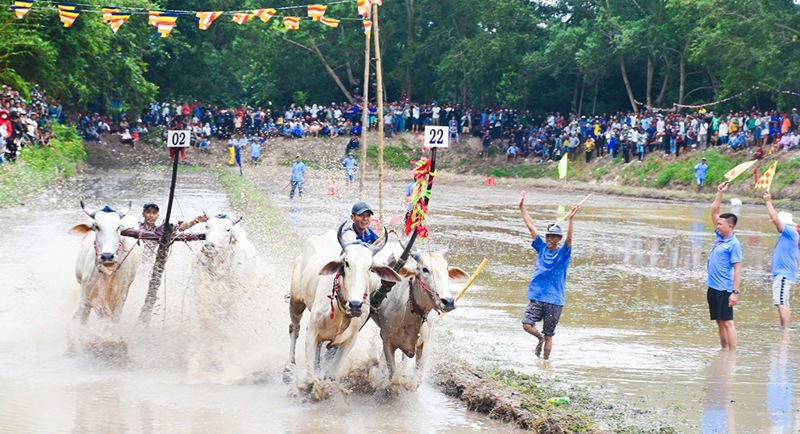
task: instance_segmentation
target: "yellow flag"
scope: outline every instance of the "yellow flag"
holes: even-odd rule
[[[742,173],[746,171],[754,164],[755,164],[757,160],[753,160],[748,162],[742,163],[732,169],[724,175],[725,179],[729,182],[733,181],[737,177]]]
[[[567,175],[568,159],[568,155],[569,154],[565,153],[558,164],[559,177],[560,179],[564,179]]]
[[[772,164],[764,174],[760,177],[755,186],[755,189],[763,189],[769,191],[770,187],[776,171],[777,165],[777,161],[772,163]]]

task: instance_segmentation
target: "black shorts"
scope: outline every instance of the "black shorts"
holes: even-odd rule
[[[707,293],[707,298],[709,307],[710,317],[711,320],[717,320],[724,321],[733,320],[733,308],[728,306],[728,300],[731,294],[730,292],[717,290],[709,287]]]
[[[522,323],[534,326],[538,321],[543,321],[542,330],[542,334],[546,336],[554,336],[556,327],[559,321],[563,308],[563,306],[532,300],[531,299],[525,310]]]

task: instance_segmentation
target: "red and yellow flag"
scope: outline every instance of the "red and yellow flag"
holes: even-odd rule
[[[776,171],[777,165],[777,160],[770,165],[770,166],[766,172],[762,175],[755,185],[755,189],[763,189],[769,191],[770,187]]]
[[[148,25],[150,25],[157,26],[157,23],[158,19],[163,12],[164,11],[159,11],[151,10],[150,12],[149,10]]]
[[[244,24],[250,20],[254,15],[249,13],[234,13],[231,21],[241,25]]]
[[[108,6],[104,6],[101,8],[102,12],[102,19],[103,23],[110,23],[110,19],[113,12],[120,12],[120,8],[116,7]]]
[[[171,13],[162,12],[155,21],[155,25],[159,34],[160,34],[162,38],[167,38],[171,32],[177,20],[178,16],[177,14]]]
[[[371,31],[372,27],[372,21],[370,20],[363,20],[363,25],[364,33],[367,35],[369,35]]]
[[[358,15],[363,18],[367,18],[369,15],[371,7],[371,3],[370,0],[357,0]]]
[[[742,173],[748,170],[752,165],[756,163],[757,160],[753,160],[748,162],[742,163],[732,169],[724,175],[725,179],[729,182],[733,181],[737,177]]]
[[[130,18],[131,14],[130,12],[124,12],[116,11],[111,13],[108,23],[115,34],[116,34],[121,26]]]
[[[315,21],[319,21],[324,15],[326,11],[327,7],[326,5],[307,5],[307,11],[308,17]]]
[[[265,23],[269,21],[276,13],[276,9],[270,8],[268,9],[264,9],[254,10],[253,12],[254,16],[259,18]]]
[[[334,28],[338,27],[340,20],[323,17],[319,20],[319,21],[327,26]]]
[[[372,3],[379,6],[382,6],[382,0],[372,0]]]
[[[15,14],[18,19],[23,19],[33,6],[34,0],[28,1],[14,1],[10,8]]]
[[[283,20],[284,26],[286,30],[298,30],[299,28],[299,24],[300,18],[296,17],[284,17]]]
[[[80,14],[76,4],[72,3],[59,3],[57,6],[59,13],[59,18],[64,27],[67,28],[74,24],[75,20],[77,19]]]
[[[222,12],[217,11],[215,12],[199,12],[195,14],[198,20],[198,25],[200,30],[207,30],[214,20],[221,16]]]

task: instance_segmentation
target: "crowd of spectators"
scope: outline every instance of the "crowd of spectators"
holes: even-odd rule
[[[61,105],[45,96],[45,92],[39,90],[38,85],[30,89],[30,104],[22,97],[19,92],[3,84],[0,94],[0,164],[6,161],[15,162],[19,153],[26,147],[37,146],[49,146],[52,133],[51,123],[54,121],[63,122]]]

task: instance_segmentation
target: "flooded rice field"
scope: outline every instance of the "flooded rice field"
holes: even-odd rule
[[[74,190],[50,191],[26,207],[0,211],[0,217],[9,224],[0,239],[0,432],[309,432],[443,432],[510,431],[511,427],[470,412],[426,383],[417,391],[370,395],[356,394],[319,403],[306,402],[295,388],[279,380],[288,355],[288,312],[284,297],[289,291],[290,266],[304,238],[334,228],[346,217],[357,196],[354,188],[343,188],[337,197],[327,196],[324,179],[309,179],[304,197],[290,202],[281,180],[257,179],[262,192],[285,214],[295,240],[279,246],[261,246],[254,284],[240,295],[222,327],[208,328],[196,314],[210,300],[190,282],[198,262],[199,245],[177,243],[172,252],[154,315],[146,327],[136,321],[147,290],[148,267],[133,284],[119,325],[98,322],[81,328],[73,318],[81,292],[73,274],[80,236],[66,233],[71,226],[86,220],[77,203],[80,197],[91,207],[122,206],[130,199],[137,219],[143,203],[156,200],[165,216],[168,172],[116,172],[111,175],[90,171]],[[715,325],[709,320],[705,298],[705,262],[714,238],[707,204],[685,204],[594,195],[576,216],[573,257],[567,280],[567,303],[555,337],[551,361],[545,362],[534,357],[535,340],[522,331],[520,321],[535,255],[517,208],[518,190],[506,186],[486,187],[442,180],[434,187],[429,221],[432,237],[418,246],[447,250],[448,262],[471,273],[484,257],[491,261],[452,313],[437,322],[436,358],[461,357],[478,366],[507,368],[565,381],[577,390],[587,389],[615,405],[653,410],[652,419],[683,432],[796,432],[800,429],[794,391],[800,339],[794,330],[780,331],[768,288],[771,251],[777,236],[762,206],[742,205],[737,233],[744,248],[743,293],[735,313],[740,345],[737,354],[719,352]],[[212,173],[182,172],[180,176],[173,221],[231,211],[226,197]],[[526,200],[531,215],[540,227],[559,218],[585,195],[568,191],[529,189]],[[74,343],[126,341],[124,364],[69,350]],[[380,354],[376,328],[370,323],[363,331],[352,357],[355,364]],[[384,222],[404,212],[403,183],[389,183],[385,189]],[[376,190],[366,198],[377,209]]]

